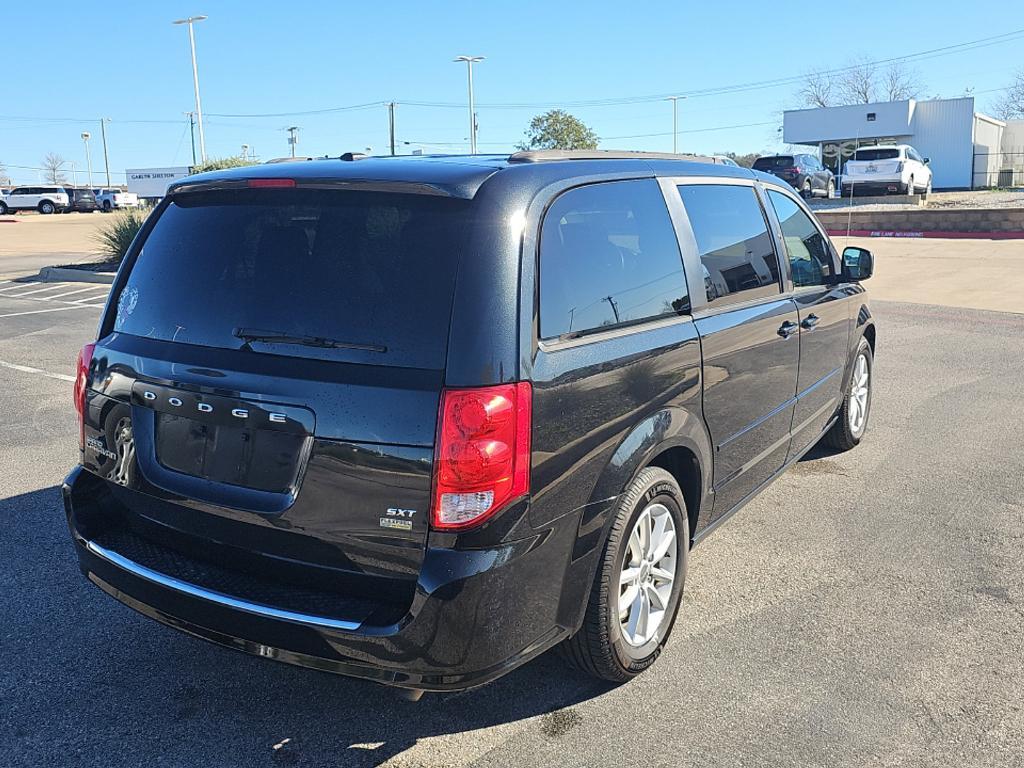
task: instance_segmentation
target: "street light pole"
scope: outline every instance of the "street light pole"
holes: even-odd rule
[[[473,75],[472,70],[473,64],[485,60],[484,56],[471,56],[461,55],[452,61],[459,62],[463,62],[467,63],[468,81],[469,113],[470,123],[470,154],[476,154],[477,150],[476,134],[477,132],[477,125],[474,102]]]
[[[292,126],[287,129],[290,135],[289,136],[288,142],[291,148],[291,157],[296,157],[297,133],[299,130],[299,126]]]
[[[678,100],[685,100],[687,96],[673,96],[665,99],[673,103],[673,153],[677,153],[677,146],[678,124],[677,112]]]
[[[84,141],[87,158],[88,180],[89,188],[91,189],[93,185],[93,181],[91,163],[91,155],[89,147],[89,140],[92,135],[88,132],[82,132],[81,137]]]
[[[198,122],[200,146],[200,155],[202,162],[206,162],[205,140],[200,95],[193,24],[209,18],[203,14],[173,21],[175,25],[187,24],[188,28],[190,45],[197,118]]]

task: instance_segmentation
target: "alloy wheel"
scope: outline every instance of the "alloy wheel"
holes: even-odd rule
[[[649,505],[642,511],[629,536],[620,573],[617,609],[622,634],[629,646],[640,647],[651,641],[666,620],[673,586],[677,576],[678,546],[676,527],[669,509],[663,504],[656,502]]]
[[[849,397],[849,425],[853,435],[860,436],[865,426],[867,416],[869,397],[870,371],[865,354],[860,354],[857,358],[852,376]]]

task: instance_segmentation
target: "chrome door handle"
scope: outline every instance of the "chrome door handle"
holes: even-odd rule
[[[797,324],[787,320],[787,321],[783,323],[777,331],[778,335],[784,339],[788,339],[792,334],[796,333],[799,327]]]
[[[801,327],[805,329],[810,330],[814,328],[819,322],[819,318],[813,314],[809,314],[801,323]]]

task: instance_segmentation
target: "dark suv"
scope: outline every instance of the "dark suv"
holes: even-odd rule
[[[848,248],[842,258],[798,197],[774,177],[739,168],[640,154],[525,152],[512,155],[329,160],[211,172],[175,183],[134,242],[115,281],[96,341],[82,349],[75,386],[82,456],[62,490],[81,570],[100,588],[141,613],[196,636],[267,658],[420,690],[460,689],[488,682],[559,643],[569,661],[605,680],[626,681],[655,662],[677,616],[691,545],[700,541],[825,436],[838,450],[852,448],[863,437],[869,416],[875,328],[861,284],[873,271],[870,252]]]
[[[823,166],[817,158],[808,154],[761,156],[753,164],[754,169],[774,175],[790,184],[794,189],[798,190],[805,199],[818,195],[831,199],[835,192],[835,181],[832,171]]]
[[[64,188],[68,196],[69,203],[64,209],[63,213],[80,212],[94,212],[99,210],[99,206],[96,199],[95,195],[91,189],[80,188],[68,186]]]

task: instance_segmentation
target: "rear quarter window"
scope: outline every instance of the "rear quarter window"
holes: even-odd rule
[[[167,205],[145,241],[116,303],[113,331],[179,343],[273,354],[434,369],[444,366],[457,265],[470,223],[470,202],[422,195],[346,191],[283,189],[180,194]],[[384,350],[329,348],[240,339],[240,330],[328,340]]]
[[[660,187],[653,179],[592,184],[565,192],[550,207],[542,224],[540,252],[540,333],[543,338],[580,334],[672,315],[689,310],[689,301],[679,247]]]

